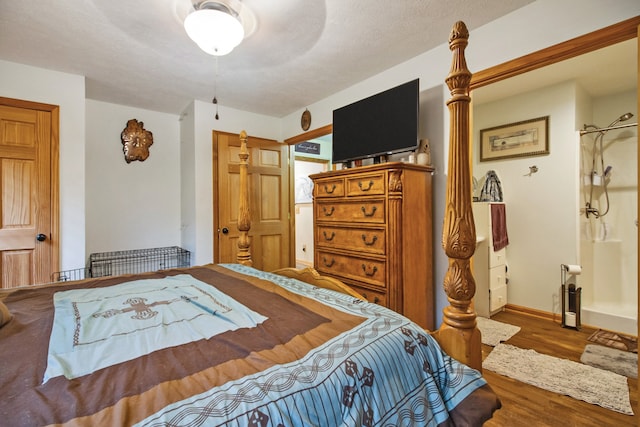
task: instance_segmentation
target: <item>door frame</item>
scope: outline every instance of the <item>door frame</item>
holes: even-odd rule
[[[332,133],[332,124],[329,124],[322,127],[311,130],[284,140],[283,142],[289,146],[290,155],[289,156],[289,180],[290,204],[289,211],[292,213],[290,223],[290,255],[295,265],[296,262],[296,240],[295,207],[295,159],[296,155],[295,150],[295,145],[299,143],[318,138]]]
[[[50,219],[50,226],[51,234],[50,238],[51,250],[51,257],[50,274],[60,270],[60,230],[59,228],[60,206],[59,202],[60,188],[59,153],[60,149],[59,145],[60,125],[59,123],[60,107],[56,105],[23,100],[3,97],[0,97],[0,105],[17,108],[35,110],[49,112],[51,116],[50,141],[50,187],[51,191],[49,204],[51,208]]]

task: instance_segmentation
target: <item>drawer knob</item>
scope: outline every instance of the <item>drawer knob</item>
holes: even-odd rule
[[[335,210],[334,206],[331,206],[330,209],[327,209],[324,205],[322,208],[325,216],[332,216]]]
[[[323,235],[326,241],[332,241],[335,236],[335,232],[332,232],[330,236],[328,236],[326,231],[323,231]]]
[[[365,275],[371,277],[375,275],[377,271],[377,266],[373,266],[373,268],[369,269],[369,272],[365,264],[362,264],[362,269]]]
[[[361,180],[360,182],[359,180],[358,185],[362,192],[363,191],[369,191],[372,187],[374,182],[371,179],[368,183],[368,185],[365,189],[363,186],[363,184]]]
[[[367,236],[364,234],[361,235],[362,239],[365,245],[370,246],[374,245],[375,244],[377,240],[377,236],[375,234],[372,239],[372,240],[368,242],[367,240]]]
[[[365,217],[370,217],[374,216],[375,212],[377,211],[377,207],[375,206],[373,206],[371,212],[369,213],[367,213],[366,208],[365,206],[362,206],[361,209]]]
[[[362,293],[362,295],[366,300],[374,303],[377,304],[380,302],[380,298],[378,296],[374,296],[372,300],[369,300],[369,298],[367,294],[366,293]]]
[[[332,267],[335,263],[335,259],[332,258],[330,262],[328,262],[326,257],[323,257],[323,264],[326,265],[324,266],[329,268]]]
[[[325,183],[324,187],[324,191],[328,194],[333,194],[336,188],[336,186],[334,183],[331,188],[331,190]]]

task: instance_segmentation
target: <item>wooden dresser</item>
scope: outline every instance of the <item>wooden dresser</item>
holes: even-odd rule
[[[433,330],[435,321],[432,261],[432,168],[413,164],[393,162],[316,174],[310,176],[314,183],[314,267],[322,274],[335,277],[348,284],[370,301],[383,305],[408,317],[424,328]]]

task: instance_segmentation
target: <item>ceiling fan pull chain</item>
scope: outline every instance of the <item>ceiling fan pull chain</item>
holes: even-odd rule
[[[217,86],[218,66],[218,56],[215,56],[215,64],[214,85],[214,97],[212,101],[212,102],[216,107],[215,120],[219,120],[217,95]]]

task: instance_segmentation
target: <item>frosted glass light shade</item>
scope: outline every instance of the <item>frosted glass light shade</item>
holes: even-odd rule
[[[188,35],[202,50],[211,55],[221,56],[230,53],[244,39],[244,28],[239,20],[227,13],[222,11],[209,9],[201,9],[191,13],[184,19],[184,26]]]

